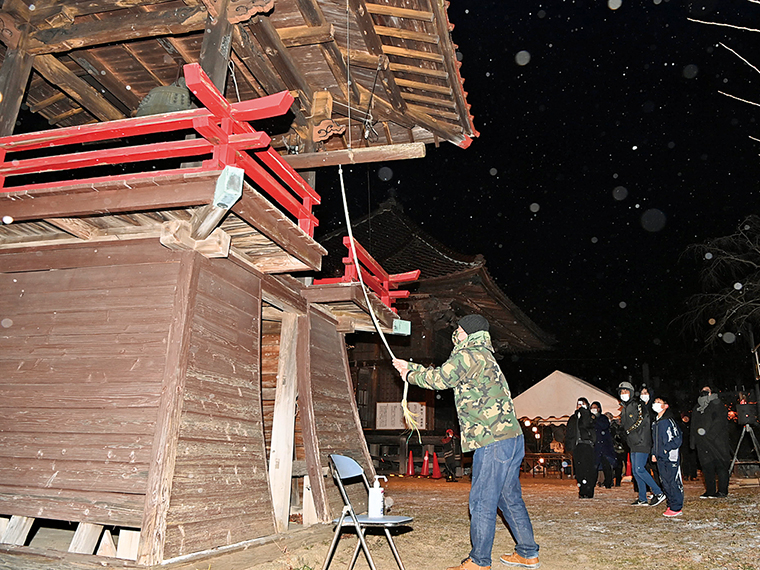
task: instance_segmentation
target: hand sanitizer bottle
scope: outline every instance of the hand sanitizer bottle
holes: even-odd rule
[[[373,486],[369,489],[368,504],[368,516],[371,518],[382,518],[384,514],[384,488],[380,486],[379,479],[387,480],[386,476],[377,476],[376,474]]]

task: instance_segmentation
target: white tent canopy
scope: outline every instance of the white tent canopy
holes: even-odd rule
[[[519,419],[525,418],[540,421],[544,423],[566,423],[570,414],[575,410],[578,397],[585,397],[590,403],[596,401],[601,404],[603,413],[610,412],[615,416],[619,415],[619,403],[617,399],[589,383],[576,377],[557,370],[524,392],[513,399],[516,414]]]

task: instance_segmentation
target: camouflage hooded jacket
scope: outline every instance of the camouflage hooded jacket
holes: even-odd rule
[[[457,343],[447,361],[439,367],[426,368],[419,364],[409,362],[408,382],[425,388],[437,390],[453,388],[460,426],[463,451],[471,451],[498,441],[523,435],[516,417],[508,384],[493,355],[493,349],[489,333],[485,331],[478,331]]]

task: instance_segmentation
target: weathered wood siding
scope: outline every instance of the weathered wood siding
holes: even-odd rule
[[[274,321],[264,321],[261,345],[261,354],[262,362],[261,366],[262,402],[265,438],[267,450],[267,458],[269,458],[274,407],[277,383],[277,378],[280,350],[280,339],[281,323]],[[296,460],[304,460],[305,456],[303,440],[303,435],[301,431],[298,410],[297,406],[294,433],[294,454]]]
[[[260,280],[227,260],[203,261],[191,317],[189,358],[184,388],[184,399],[169,510],[167,516],[164,559],[273,534],[274,530],[271,502],[268,484],[262,418],[260,371]]]
[[[312,403],[314,415],[314,425],[318,441],[321,466],[328,466],[328,455],[335,453],[351,457],[361,464],[371,481],[374,470],[360,425],[354,394],[353,385],[349,374],[344,336],[338,332],[334,321],[318,311],[310,311],[310,342]],[[332,512],[339,513],[343,504],[332,481],[329,477],[326,481],[327,495]],[[361,485],[357,485],[351,496],[358,500],[362,509],[366,507],[366,495]]]
[[[0,514],[89,522],[131,527],[141,526],[151,452],[179,263],[175,253],[147,242],[128,243],[0,254],[0,357]]]

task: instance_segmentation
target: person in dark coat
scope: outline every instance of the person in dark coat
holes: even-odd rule
[[[570,417],[568,421],[565,442],[567,452],[572,453],[574,471],[579,490],[579,498],[593,498],[597,477],[597,470],[595,461],[594,448],[596,436],[594,421],[589,409],[589,404],[586,398],[581,397],[577,401],[576,411]]]
[[[632,504],[638,506],[657,505],[664,501],[666,497],[662,490],[645,467],[651,453],[652,441],[650,415],[644,410],[644,406],[638,398],[634,398],[634,388],[630,382],[622,382],[618,387],[618,395],[623,408],[621,415],[621,424],[626,434],[631,460],[633,475],[637,483],[638,499]],[[652,491],[653,497],[647,502],[646,490],[648,486]]]
[[[719,498],[728,497],[729,471],[731,457],[731,451],[728,434],[728,414],[726,406],[721,402],[717,394],[713,392],[710,386],[704,386],[699,394],[697,406],[692,413],[691,430],[691,448],[696,449],[705,481],[705,492],[700,498]],[[718,485],[716,489],[716,476]]]
[[[591,404],[590,410],[593,417],[596,435],[596,439],[594,448],[595,452],[595,466],[597,472],[601,470],[604,475],[604,479],[601,484],[606,488],[611,488],[613,484],[613,467],[616,463],[616,457],[613,445],[610,422],[607,416],[602,413],[602,407],[600,402],[596,401]]]
[[[689,414],[684,412],[681,416],[681,421],[679,426],[682,432],[682,442],[680,450],[681,458],[681,467],[684,480],[693,481],[697,480],[697,455],[695,450],[690,447],[690,418]]]
[[[445,435],[442,439],[443,455],[445,462],[444,469],[446,473],[446,478],[448,482],[456,482],[456,475],[457,467],[461,460],[461,449],[459,446],[458,439],[452,429],[448,429]]]
[[[619,418],[613,418],[611,413],[606,413],[611,425],[611,431],[613,442],[613,446],[616,457],[616,463],[614,467],[614,478],[616,487],[620,487],[622,482],[623,473],[627,465],[628,450],[625,431],[623,429]]]
[[[663,398],[657,397],[652,404],[653,411],[656,415],[652,423],[652,461],[658,464],[661,483],[667,497],[668,509],[662,514],[667,517],[681,516],[684,499],[684,491],[680,463],[680,455],[679,451],[682,441],[682,433],[676,420],[669,411],[669,406]]]

